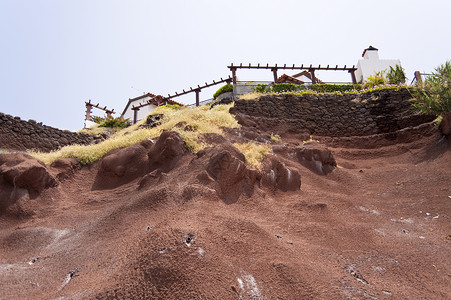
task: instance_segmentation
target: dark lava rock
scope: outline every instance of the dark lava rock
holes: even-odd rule
[[[310,142],[301,147],[296,149],[296,155],[298,160],[301,164],[309,169],[314,172],[320,175],[327,175],[335,169],[337,165],[334,157],[329,149],[323,145],[315,142]]]

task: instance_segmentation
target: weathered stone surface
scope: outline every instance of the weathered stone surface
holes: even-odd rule
[[[149,170],[147,153],[152,145],[152,141],[146,140],[138,144],[123,148],[115,149],[111,151],[102,158],[100,162],[100,167],[93,186],[93,189],[110,189],[129,182],[137,178],[146,174]]]
[[[208,186],[214,189],[219,198],[228,204],[238,201],[241,195],[252,196],[254,192],[254,185],[260,180],[260,176],[256,170],[248,168],[244,162],[244,155],[237,149],[230,144],[225,143],[212,148],[207,148],[198,152],[197,157],[193,162],[204,167],[206,170],[197,175],[197,179],[200,184]]]
[[[264,165],[262,179],[262,185],[273,190],[290,191],[295,191],[300,189],[301,185],[301,177],[298,171],[294,169],[288,167],[284,164],[274,157],[269,157],[264,161]]]
[[[393,132],[404,128],[417,126],[432,121],[434,117],[419,114],[412,110],[410,102],[411,94],[406,88],[399,91],[388,90],[356,95],[283,95],[277,96],[269,95],[263,96],[255,101],[239,100],[235,101],[235,106],[230,109],[231,113],[235,114],[239,123],[246,127],[256,128],[265,131],[270,131],[280,133],[306,133],[321,136],[337,137],[356,136],[361,136]]]
[[[14,187],[24,188],[31,192],[41,193],[44,189],[58,185],[55,178],[51,175],[45,165],[28,155],[20,153],[15,153],[13,154],[4,154],[0,155],[0,177],[2,177],[6,183]]]
[[[64,131],[48,126],[43,125],[33,120],[26,121],[22,120],[18,117],[13,117],[9,115],[3,114],[0,117],[0,148],[16,150],[20,150],[35,149],[41,151],[47,152],[58,149],[60,147],[73,144],[84,144],[86,145],[92,143],[95,138],[84,133],[78,133],[65,130]],[[103,138],[97,137],[97,141]]]
[[[301,164],[309,169],[314,172],[320,175],[326,175],[333,171],[336,167],[336,162],[334,157],[329,149],[323,145],[315,142],[311,142],[304,145],[296,149],[296,155],[298,160]]]
[[[56,160],[50,166],[51,171],[58,180],[61,181],[65,180],[71,177],[75,172],[81,168],[81,165],[76,158],[64,158]]]
[[[451,112],[448,112],[443,118],[443,119],[440,125],[440,128],[443,134],[449,139],[451,139]]]
[[[161,169],[161,171],[166,173],[173,169],[182,156],[187,153],[187,149],[185,143],[183,139],[177,132],[173,131],[164,131],[150,150],[148,154],[149,166],[149,172],[157,169]]]

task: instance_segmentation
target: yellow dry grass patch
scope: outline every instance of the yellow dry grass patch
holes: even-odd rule
[[[221,127],[238,128],[239,126],[233,115],[229,114],[229,110],[234,104],[227,105],[218,105],[211,109],[209,106],[203,106],[192,108],[185,107],[180,109],[175,109],[164,107],[159,107],[150,114],[165,114],[160,126],[149,129],[138,129],[138,127],[144,123],[145,119],[135,124],[116,133],[109,139],[97,144],[85,146],[79,145],[74,145],[66,146],[56,151],[48,153],[36,152],[30,152],[31,155],[37,159],[49,164],[58,159],[69,157],[75,157],[83,164],[90,164],[98,160],[110,151],[114,149],[129,146],[140,142],[146,139],[158,137],[163,130],[173,130],[179,132],[184,139],[187,146],[192,152],[196,152],[208,146],[200,140],[199,134],[204,133],[213,133],[222,134]],[[190,125],[195,131],[185,131],[181,128],[175,127],[175,125],[181,122],[186,122],[186,125]]]
[[[245,95],[240,95],[239,98],[241,100],[256,100],[260,98],[263,94],[262,93],[252,92],[254,93],[243,94]]]
[[[264,156],[270,152],[270,146],[265,144],[259,144],[251,142],[247,143],[242,143],[244,144],[236,143],[232,144],[245,155],[245,162],[250,166],[257,169],[261,169],[261,164],[264,158]]]

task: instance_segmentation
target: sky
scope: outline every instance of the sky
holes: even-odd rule
[[[49,126],[76,131],[83,127],[86,108],[84,102],[88,100],[119,112],[114,116],[119,116],[128,100],[148,92],[165,95],[228,77],[231,73],[227,67],[231,63],[255,64],[356,65],[364,49],[371,45],[378,48],[380,59],[400,59],[410,83],[415,70],[428,73],[451,58],[450,20],[451,0],[342,1],[246,0],[213,1],[209,0],[173,0],[169,1],[135,0],[0,0],[0,112],[20,117],[24,120],[32,119]],[[272,73],[266,70],[248,71],[237,70],[238,80],[272,80]],[[324,72],[315,74],[324,81],[350,81],[349,74],[342,72]],[[201,100],[210,98],[219,85],[201,92]],[[174,100],[189,104],[195,101],[194,93]],[[94,109],[93,114],[103,116],[103,111]]]

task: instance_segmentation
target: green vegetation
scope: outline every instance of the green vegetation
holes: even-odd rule
[[[369,76],[363,86],[364,89],[373,88],[377,86],[384,85],[388,83],[388,81],[386,78],[379,74],[374,74],[376,75]]]
[[[301,145],[300,143],[301,146],[312,142],[319,142],[319,140],[314,140],[312,136],[310,134],[310,138],[307,140],[302,141]]]
[[[120,118],[107,117],[103,122],[99,124],[99,127],[118,128],[125,128],[131,125],[129,119],[126,119],[124,120]]]
[[[146,139],[159,137],[163,130],[173,130],[179,132],[184,139],[188,149],[194,153],[210,145],[203,143],[201,133],[213,133],[222,134],[222,127],[236,128],[240,127],[229,111],[233,104],[228,105],[216,105],[211,109],[206,105],[198,107],[192,108],[185,107],[180,109],[174,109],[173,107],[161,106],[155,109],[151,114],[165,114],[160,126],[149,129],[138,129],[145,122],[146,118],[135,124],[123,129],[116,133],[110,138],[100,143],[86,146],[78,145],[65,146],[59,150],[48,153],[36,152],[30,152],[31,155],[37,159],[49,164],[58,159],[68,157],[75,157],[83,164],[90,164],[100,159],[111,150],[132,145],[140,142]],[[175,125],[183,122],[192,127],[195,131],[185,131],[184,128]]]
[[[432,75],[425,79],[424,82],[418,84],[417,88],[414,93],[412,101],[411,99],[413,107],[425,114],[431,114],[442,117],[447,113],[451,111],[451,62],[448,61],[436,68]]]
[[[396,65],[394,69],[391,65],[390,68],[390,70],[388,71],[386,76],[390,84],[402,84],[406,83],[406,76],[404,70],[401,66],[397,65]]]
[[[119,128],[125,128],[131,125],[129,119],[124,119],[126,120],[121,119],[120,117],[116,118],[109,116],[105,117],[95,116],[91,116],[90,120],[95,123],[99,124],[98,127]]]
[[[301,90],[302,86],[300,85],[291,84],[287,83],[279,83],[272,85],[271,88],[273,92],[278,93],[288,92],[297,91]]]
[[[260,84],[255,88],[255,92],[260,93],[283,93],[300,91],[300,92],[304,91],[306,92],[311,91],[319,93],[332,93],[336,92],[357,91],[362,89],[362,84],[339,84],[335,85],[331,84],[326,84],[304,85],[300,85],[285,83],[278,83],[273,85],[268,85]]]
[[[339,84],[335,85],[331,84],[302,85],[288,84],[265,85],[261,84],[256,87],[253,93],[246,94],[239,97],[242,100],[255,100],[261,97],[262,93],[270,95],[290,94],[295,95],[309,95],[328,94],[339,95],[352,94],[352,95],[372,92],[384,90],[398,90],[408,88],[404,85],[400,84],[392,85],[388,84],[386,79],[379,75],[376,75],[370,78],[371,83],[361,84]],[[276,87],[275,91],[273,87]]]
[[[270,139],[275,142],[280,142],[281,139],[280,135],[272,133],[271,132]]]
[[[233,90],[233,85],[231,84],[227,84],[223,86],[216,91],[213,95],[213,99],[215,99],[220,95],[227,92],[232,92]]]

